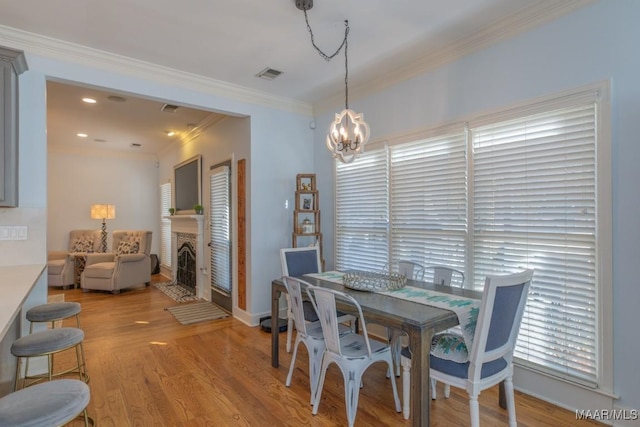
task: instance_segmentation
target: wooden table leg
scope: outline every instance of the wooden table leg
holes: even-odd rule
[[[410,350],[412,354],[411,361],[411,412],[412,426],[429,426],[430,396],[429,361],[428,355],[429,355],[431,336],[433,331],[428,329],[422,330],[417,330],[407,331],[409,335]]]
[[[277,368],[279,365],[279,321],[278,317],[279,313],[279,302],[281,291],[277,290],[272,284],[272,291],[271,320],[272,350],[272,366]]]

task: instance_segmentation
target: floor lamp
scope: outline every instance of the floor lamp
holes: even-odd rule
[[[101,252],[105,253],[107,250],[107,240],[106,219],[115,219],[115,206],[106,204],[97,204],[91,206],[91,219],[102,219],[101,248]]]

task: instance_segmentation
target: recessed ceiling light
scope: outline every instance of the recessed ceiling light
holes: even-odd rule
[[[175,131],[166,131],[167,136],[170,137],[174,136],[175,135]]]
[[[84,97],[83,99],[82,97],[82,101],[89,104],[95,104],[97,101],[93,98],[88,97]]]
[[[77,136],[82,138],[86,138],[88,135],[85,133],[78,133]]]

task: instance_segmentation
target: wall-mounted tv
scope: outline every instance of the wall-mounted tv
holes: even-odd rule
[[[201,156],[197,155],[174,166],[174,185],[175,205],[176,213],[183,214],[191,214],[195,213],[193,206],[197,204],[201,205]]]

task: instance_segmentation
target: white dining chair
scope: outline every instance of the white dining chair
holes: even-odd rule
[[[425,267],[418,263],[412,261],[404,260],[399,260],[388,263],[383,266],[383,272],[394,273],[399,273],[405,275],[408,279],[417,280],[423,280],[424,273],[425,271]]]
[[[385,264],[383,268],[383,272],[388,273],[399,273],[405,275],[408,279],[422,281],[425,273],[425,267],[418,263],[406,260],[400,260]],[[390,343],[395,370],[389,371],[386,375],[390,376],[393,371],[397,377],[401,375],[401,346],[402,336],[407,336],[401,329],[387,328],[387,335]]]
[[[301,342],[306,346],[309,357],[310,403],[312,404],[318,382],[320,369],[325,348],[324,337],[320,322],[319,321],[309,322],[305,319],[305,314],[304,301],[302,296],[309,284],[301,279],[285,276],[283,282],[289,295],[290,305],[297,332],[292,355],[290,366],[285,384],[288,388],[291,384],[297,356],[298,348]],[[338,326],[340,334],[351,333],[351,328],[340,324]]]
[[[326,348],[322,363],[321,373],[313,405],[313,414],[317,415],[327,369],[333,362],[337,365],[343,376],[345,395],[345,402],[349,427],[354,426],[358,405],[359,393],[363,374],[370,365],[377,362],[382,362],[387,364],[389,370],[392,370],[392,359],[390,346],[385,343],[369,339],[361,307],[355,299],[347,294],[332,289],[309,286],[308,292],[318,312],[325,341]],[[362,334],[351,333],[344,335],[340,334],[339,323],[336,313],[336,299],[353,307],[358,314]],[[390,376],[396,412],[400,412],[401,408],[394,376]]]
[[[465,276],[463,272],[459,270],[447,266],[439,265],[424,266],[424,273],[423,280],[432,283],[439,285],[450,286],[463,287],[464,285]]]
[[[443,286],[453,286],[461,288],[464,287],[465,276],[463,272],[447,266],[439,265],[432,265],[424,267],[424,281]],[[454,340],[463,341],[462,332],[459,326],[455,326],[435,336],[434,340]],[[431,398],[435,400],[437,397],[437,381],[431,378]],[[446,383],[444,390],[445,397],[448,398],[450,394],[450,386]],[[408,362],[410,365],[410,358]]]
[[[466,389],[469,395],[470,421],[472,427],[479,427],[479,408],[478,397],[481,391],[498,384],[503,381],[505,390],[510,427],[517,427],[512,377],[513,373],[513,354],[534,270],[525,270],[518,273],[507,275],[491,275],[486,277],[474,338],[466,362],[455,361],[436,356],[430,351],[430,378],[455,387]],[[403,402],[408,402],[410,398],[410,371],[403,369]],[[406,360],[410,361],[411,353],[406,348],[402,350],[402,363],[404,368]],[[409,416],[409,408],[406,403],[403,408],[403,415],[406,420]]]

